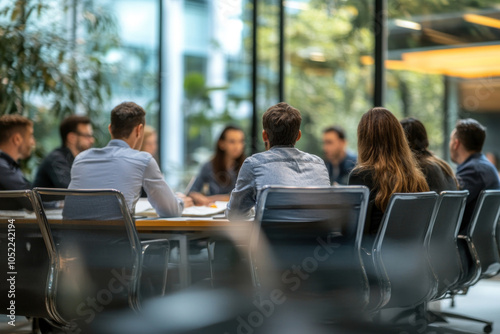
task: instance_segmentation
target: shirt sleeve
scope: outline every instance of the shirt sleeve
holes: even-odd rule
[[[157,163],[153,158],[151,158],[145,170],[144,174],[143,187],[148,196],[147,195],[149,201],[160,217],[177,217],[181,216],[184,205],[183,201],[175,196],[175,195],[165,181]]]
[[[196,192],[201,193],[204,183],[207,183],[208,181],[209,176],[210,172],[209,163],[205,163],[202,167],[193,184],[189,192]]]
[[[227,206],[227,215],[229,220],[243,219],[248,218],[251,208],[255,206],[256,202],[256,196],[257,192],[254,174],[253,173],[253,167],[248,157],[244,162],[239,172],[235,188],[231,194],[230,200]]]

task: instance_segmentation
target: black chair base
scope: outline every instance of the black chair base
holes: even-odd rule
[[[427,315],[429,322],[443,322],[448,323],[447,318],[466,320],[485,324],[483,328],[484,333],[491,333],[493,328],[493,322],[473,317],[448,312],[444,312],[428,311]]]

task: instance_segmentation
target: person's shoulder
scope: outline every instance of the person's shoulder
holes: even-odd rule
[[[1,151],[0,152],[0,164],[8,165],[11,159],[10,158],[7,154]]]
[[[357,161],[357,155],[353,152],[349,150],[347,150],[346,153],[346,160],[351,161],[353,161],[355,164]]]
[[[367,168],[357,168],[353,169],[349,176],[349,180],[355,179],[364,180],[362,181],[371,180],[373,176],[373,171]]]
[[[318,156],[314,154],[302,151],[298,149],[296,149],[302,160],[303,160],[314,163],[318,163],[324,165],[325,165],[325,161],[321,158]]]
[[[57,159],[62,160],[64,159],[65,161],[68,152],[67,149],[66,149],[62,147],[58,147],[50,152],[45,158],[44,160],[52,160],[50,161]]]
[[[211,158],[210,160],[202,164],[201,169],[202,172],[211,172],[213,169],[213,161]]]
[[[97,148],[91,148],[79,153],[75,158],[74,163],[76,163],[80,161],[84,160],[89,156],[93,155],[97,150],[101,150]]]
[[[268,150],[266,151],[265,151],[253,154],[254,155],[249,156],[244,160],[243,165],[253,165],[256,163],[262,162],[268,159],[269,159],[272,154],[272,152]]]

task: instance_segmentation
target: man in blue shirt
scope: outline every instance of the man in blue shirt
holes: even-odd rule
[[[478,198],[482,190],[491,189],[500,189],[500,182],[498,174],[493,164],[481,153],[486,135],[486,128],[475,120],[470,118],[458,121],[455,128],[451,134],[449,146],[451,160],[457,164],[457,171],[456,175],[461,189],[469,191],[469,194],[461,226],[460,233],[462,234],[466,233],[471,218]]]
[[[143,108],[132,102],[124,102],[114,108],[111,112],[111,122],[109,129],[112,139],[106,147],[89,149],[81,153],[76,157],[72,168],[69,189],[117,189],[123,193],[129,209],[133,215],[135,206],[140,196],[142,187],[147,194],[149,201],[160,217],[173,217],[180,216],[184,206],[192,205],[191,198],[182,199],[177,197],[166,183],[156,161],[150,153],[138,151],[141,146],[143,138],[145,121],[145,112]]]
[[[323,151],[325,155],[325,163],[328,171],[331,184],[347,185],[348,183],[349,174],[356,164],[357,160],[357,156],[347,150],[347,144],[345,132],[340,126],[332,126],[323,130]]]
[[[301,135],[300,127],[301,123],[301,115],[299,111],[286,103],[282,102],[269,108],[263,115],[263,130],[262,135],[267,151],[255,154],[244,161],[239,173],[235,188],[232,192],[228,206],[227,212],[229,220],[247,218],[251,209],[257,203],[260,190],[266,185],[275,185],[303,187],[308,186],[326,186],[330,185],[328,174],[323,160],[317,156],[300,151],[293,146],[300,139]]]

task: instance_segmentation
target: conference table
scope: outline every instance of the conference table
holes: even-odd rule
[[[179,281],[181,289],[191,285],[191,271],[189,258],[190,250],[190,241],[197,240],[215,240],[219,238],[229,239],[244,244],[248,243],[249,238],[253,225],[253,221],[232,222],[226,219],[215,219],[211,217],[179,217],[171,218],[145,217],[141,216],[134,219],[137,231],[142,240],[153,239],[165,239],[178,243],[179,255]],[[37,220],[34,212],[16,211],[9,211],[1,210],[0,216],[14,218],[24,218],[27,223],[31,222],[36,224]],[[46,213],[53,219],[52,222],[62,221],[62,209],[57,209]]]
[[[254,221],[231,222],[226,219],[214,219],[210,217],[176,217],[174,218],[137,218],[135,221],[136,228],[139,233],[141,239],[151,239],[164,238],[170,241],[177,241],[179,245],[179,280],[181,288],[188,287],[191,283],[191,265],[189,260],[190,248],[190,241],[196,240],[225,238],[240,243],[247,243],[251,234]]]

